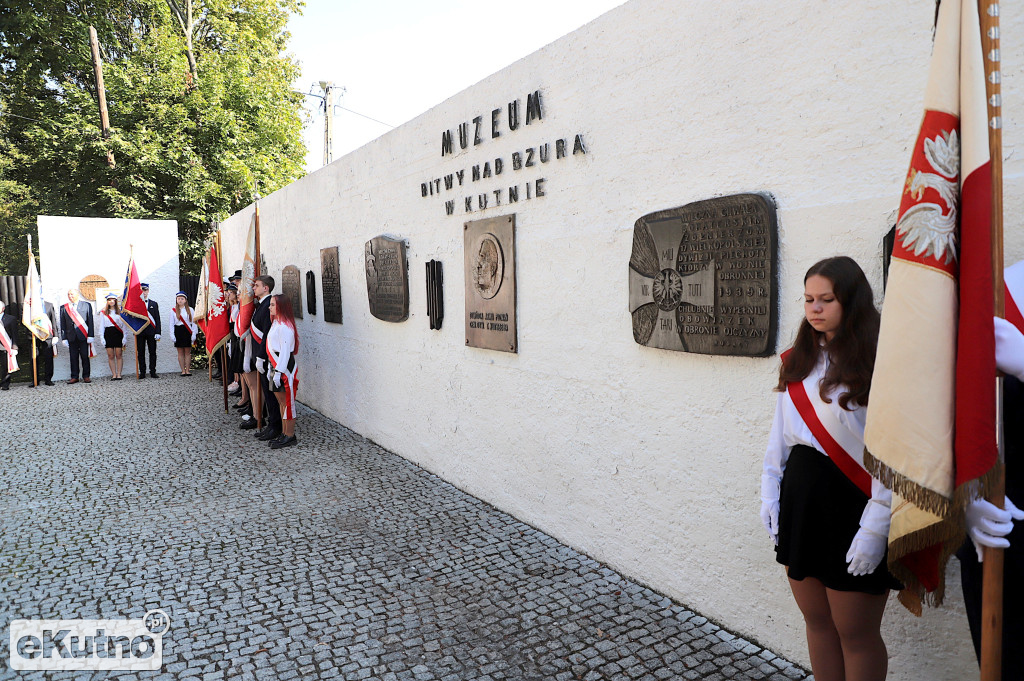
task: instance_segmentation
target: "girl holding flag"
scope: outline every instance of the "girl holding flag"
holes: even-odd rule
[[[846,256],[821,260],[809,269],[804,279],[804,315],[793,347],[782,354],[776,411],[765,458],[761,486],[761,519],[776,545],[777,561],[786,566],[791,590],[804,617],[812,669],[817,681],[876,681],[887,676],[887,652],[879,630],[889,590],[902,588],[884,566],[890,518],[891,492],[866,472],[862,459],[864,426],[880,320],[869,283],[857,263]]]
[[[176,295],[175,305],[170,314],[170,322],[174,337],[174,345],[177,351],[177,357],[182,376],[191,376],[190,366],[191,360],[191,349],[197,337],[198,327],[194,320],[194,311],[188,305],[187,294],[183,291],[179,291]]]
[[[118,295],[111,293],[106,296],[106,304],[99,316],[99,329],[106,352],[111,373],[111,380],[122,380],[124,333],[125,322],[121,317],[121,310]]]
[[[267,358],[271,368],[268,374],[268,380],[271,390],[278,393],[278,400],[281,412],[282,432],[279,438],[270,442],[271,448],[276,449],[295,445],[297,440],[294,434],[295,428],[295,400],[298,383],[296,359],[299,343],[291,301],[286,295],[278,294],[271,297],[270,314],[273,323],[266,337]]]

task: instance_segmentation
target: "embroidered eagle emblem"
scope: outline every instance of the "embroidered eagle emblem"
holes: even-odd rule
[[[903,247],[917,256],[933,257],[950,265],[957,257],[957,197],[960,156],[960,146],[957,131],[953,130],[937,135],[934,139],[924,138],[924,156],[934,172],[925,172],[912,168],[907,178],[905,191],[918,201],[927,189],[935,190],[946,206],[931,202],[923,202],[910,207],[900,219],[896,229]]]

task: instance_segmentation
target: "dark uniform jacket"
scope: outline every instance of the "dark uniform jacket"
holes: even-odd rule
[[[153,319],[153,323],[149,325],[137,335],[153,337],[152,336],[161,334],[161,318],[158,304],[152,300],[147,300],[147,310]]]
[[[272,324],[269,310],[271,295],[267,295],[257,306],[254,311],[252,318],[252,325],[260,331],[263,336],[262,342],[254,337],[253,339],[255,354],[255,358],[265,360],[267,359],[266,342],[266,336]]]
[[[71,317],[67,313],[63,305],[60,309],[61,339],[71,342],[82,342],[88,339],[82,335],[82,334]],[[94,333],[94,328],[92,310],[92,306],[87,302],[79,300],[76,306],[76,309],[86,325],[88,333],[88,337],[93,337]]]

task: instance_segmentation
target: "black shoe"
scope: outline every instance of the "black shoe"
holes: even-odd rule
[[[50,380],[46,380],[45,383],[45,385],[50,386],[56,385]]]
[[[137,378],[140,380],[146,378],[146,374],[145,373],[141,373]]]
[[[242,393],[241,389],[237,389],[233,391],[229,391],[229,395],[234,396],[240,396]]]
[[[278,449],[293,446],[297,444],[297,438],[294,436],[283,436],[280,438],[271,442],[270,445],[271,449]]]
[[[160,377],[157,373],[153,372],[151,372],[150,375],[150,377],[154,378],[158,378]]]
[[[248,402],[243,404],[238,404],[232,405],[232,408],[236,410],[241,411],[248,409],[250,405]]]
[[[239,428],[245,430],[254,429],[257,427],[257,423],[255,419],[251,418],[243,420]]]
[[[35,388],[36,386],[35,384],[31,383],[29,383],[27,387],[30,388]]]
[[[269,427],[268,427],[264,429],[265,433],[258,438],[259,440],[267,442],[276,439],[281,436],[281,430]]]
[[[9,391],[9,385],[3,385],[5,386],[0,386],[0,390],[7,391]]]

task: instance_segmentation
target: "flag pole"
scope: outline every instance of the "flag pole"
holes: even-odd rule
[[[261,255],[260,232],[258,200],[259,202],[258,185],[255,188],[256,199],[255,200],[255,216],[254,220],[255,228],[254,278],[262,275],[261,268]],[[263,425],[262,406],[262,391],[258,368],[255,392],[256,396],[256,400],[254,408],[254,414],[257,419],[257,425],[258,429],[262,429]]]
[[[36,344],[36,338],[33,332],[31,341],[32,349],[33,373],[33,387],[38,387],[37,353]],[[28,254],[30,261],[34,261],[34,257],[32,252],[31,233],[27,235],[28,243]]]
[[[220,365],[223,394],[223,401],[225,414],[229,413],[228,398],[227,366],[226,347],[227,342],[223,340],[221,348]],[[223,273],[222,244],[220,227],[218,226],[215,237],[216,241],[216,249],[219,275],[222,281],[217,282],[219,288],[224,278]],[[230,322],[230,313],[228,309],[227,313]]]
[[[134,331],[133,327],[133,335],[135,346],[135,371],[136,379],[139,380],[139,344],[138,333]],[[130,244],[130,267],[133,262],[133,244]],[[148,314],[148,300],[147,302],[147,316]]]
[[[1003,240],[1002,138],[999,6],[997,0],[978,0],[982,48],[985,72],[991,178],[991,229],[994,312],[997,317],[1004,317]],[[983,564],[980,681],[999,681],[1002,677],[1002,657],[1004,554],[1001,548],[984,547]],[[1005,486],[1003,419],[1003,380],[1001,375],[996,376],[996,428],[998,455],[997,471],[988,499],[999,508],[1004,508]]]

